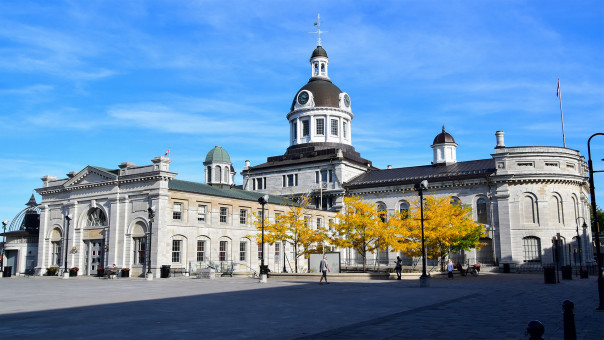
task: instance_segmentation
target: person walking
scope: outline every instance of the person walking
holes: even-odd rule
[[[455,267],[454,266],[450,258],[448,261],[447,267],[448,275],[448,279],[453,279],[453,271]]]
[[[397,256],[397,260],[395,261],[396,265],[395,264],[395,269],[397,276],[397,280],[401,280],[402,273],[401,275],[402,269],[402,261],[400,257],[401,256]]]
[[[323,279],[325,279],[325,283],[328,284],[330,283],[327,280],[327,271],[330,271],[329,267],[326,260],[326,255],[324,255],[322,260],[320,262],[320,270],[322,273],[322,275],[319,284],[322,284]]]

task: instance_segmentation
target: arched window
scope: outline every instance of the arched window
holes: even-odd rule
[[[487,201],[484,197],[480,197],[476,202],[476,210],[477,222],[480,223],[484,224],[488,223],[487,205]]]
[[[402,218],[407,218],[409,213],[410,204],[406,201],[402,201],[399,205],[399,213],[400,213]]]
[[[88,213],[86,225],[87,227],[98,226],[107,226],[107,220],[105,215],[103,211],[99,208],[91,208]]]
[[[537,218],[537,208],[536,199],[532,195],[526,194],[522,199],[522,207],[523,219],[524,223],[531,224],[538,223]]]
[[[146,229],[145,224],[139,221],[133,226],[132,230],[131,235],[133,242],[133,264],[137,265],[141,265],[145,264],[146,260],[146,242],[147,244]]]
[[[386,222],[387,218],[387,211],[385,203],[379,202],[377,204],[377,211],[382,214],[380,214],[380,218],[382,222]]]
[[[217,166],[215,170],[215,174],[214,181],[216,183],[220,183],[221,181],[221,177],[222,175],[221,170],[222,170],[220,166]]]
[[[540,238],[532,236],[528,236],[523,238],[523,262],[541,262],[541,251]]]
[[[452,196],[450,202],[450,204],[461,204],[461,200],[457,197],[456,196]]]
[[[550,198],[549,203],[550,217],[552,222],[555,223],[563,223],[562,204],[561,199],[556,195],[555,195]]]
[[[578,217],[578,210],[579,212],[578,206],[578,202],[575,196],[574,195],[570,198],[572,199],[573,210],[574,216],[573,214],[575,221],[576,221]]]
[[[228,176],[229,178],[229,171],[228,167],[225,167],[224,170],[224,183],[229,183]]]
[[[62,235],[61,231],[57,228],[52,230],[50,237],[51,245],[51,266],[61,267],[62,263],[61,261],[62,257],[61,255],[62,251],[61,245]]]
[[[208,166],[207,168],[207,172],[206,183],[210,183],[212,180],[212,170],[211,166]]]

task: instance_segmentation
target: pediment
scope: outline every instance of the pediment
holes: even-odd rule
[[[83,185],[100,183],[107,182],[111,182],[117,179],[117,175],[116,175],[102,171],[92,166],[88,166],[66,182],[64,186],[66,187]]]

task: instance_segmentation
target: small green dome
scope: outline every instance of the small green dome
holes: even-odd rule
[[[231,163],[230,157],[228,153],[220,146],[216,146],[211,150],[209,151],[205,159],[204,163],[219,162],[224,162]]]

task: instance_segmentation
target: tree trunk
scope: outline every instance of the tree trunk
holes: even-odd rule
[[[298,256],[297,243],[298,242],[294,243],[294,251],[295,267],[295,273],[298,273]]]

